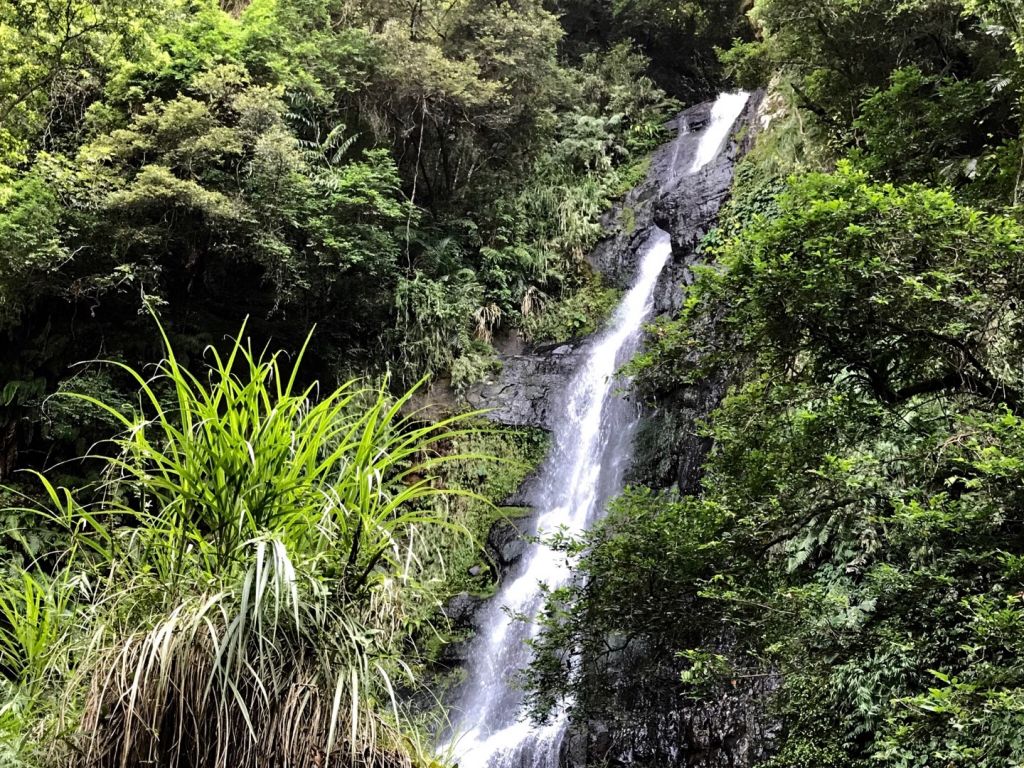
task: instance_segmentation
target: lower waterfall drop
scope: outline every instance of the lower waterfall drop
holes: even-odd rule
[[[534,530],[542,536],[563,529],[575,535],[589,528],[603,512],[608,501],[621,490],[638,418],[637,409],[618,396],[615,372],[635,354],[641,343],[643,326],[652,314],[656,284],[672,253],[669,233],[654,227],[642,249],[637,276],[605,329],[587,342],[579,367],[568,383],[552,433],[552,449],[541,470],[533,497],[538,514]],[[460,768],[556,768],[569,719],[565,712],[557,713],[547,725],[535,726],[521,713],[522,693],[513,684],[513,676],[528,665],[530,652],[526,641],[537,632],[536,624],[512,617],[536,617],[543,604],[542,583],[553,589],[566,584],[572,576],[562,555],[540,544],[532,544],[477,618],[479,630],[470,652],[467,679],[451,713],[455,729],[451,750]],[[690,166],[679,175],[694,174],[720,153],[747,101],[747,93],[724,94],[715,102],[708,125],[692,135],[695,145]]]

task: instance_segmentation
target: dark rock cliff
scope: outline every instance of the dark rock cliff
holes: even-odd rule
[[[463,397],[473,408],[490,409],[489,417],[501,423],[512,426],[529,426],[551,429],[550,414],[557,395],[578,363],[579,342],[565,342],[501,355],[502,367],[500,374],[470,388]]]
[[[661,275],[655,297],[655,314],[674,314],[681,307],[686,286],[692,282],[691,267],[698,261],[697,245],[715,224],[718,210],[728,196],[735,160],[744,152],[754,132],[746,130],[742,141],[731,140],[728,147],[698,173],[691,176],[677,172],[691,160],[679,140],[670,141],[653,153],[647,177],[603,218],[606,234],[588,258],[593,267],[619,288],[627,288],[635,275],[642,248],[652,228],[658,226],[671,233],[674,257]],[[552,399],[576,364],[579,344],[573,341],[530,348],[513,341],[501,355],[502,371],[469,389],[463,397],[473,407],[493,409],[490,416],[503,424],[548,428]],[[703,103],[682,111],[669,126],[677,136],[700,130],[709,120],[712,103]],[[756,118],[760,95],[752,96],[737,125],[751,125]]]
[[[692,766],[696,768],[745,768],[768,754],[775,726],[764,715],[761,702],[773,683],[769,677],[742,682],[699,701],[687,698],[679,680],[679,666],[670,649],[654,648],[640,631],[627,650],[609,658],[584,660],[586,675],[594,678],[580,707],[584,715],[572,730],[563,758],[569,766]],[[656,293],[656,313],[672,315],[680,310],[687,286],[693,283],[692,267],[701,261],[698,244],[715,224],[719,210],[729,195],[735,162],[749,146],[756,129],[760,95],[752,96],[738,124],[742,126],[721,154],[696,174],[680,174],[678,169],[689,165],[685,141],[671,141],[653,154],[649,176],[604,218],[607,235],[590,256],[592,266],[625,289],[635,275],[640,252],[651,229],[657,225],[670,233],[674,257],[661,276]],[[653,487],[676,487],[683,493],[699,492],[700,468],[710,447],[696,427],[719,404],[727,383],[722,379],[705,381],[671,393],[646,411],[637,442],[632,479]],[[492,408],[491,417],[506,424],[549,427],[554,398],[577,363],[579,344],[568,343],[533,349],[517,349],[503,356],[503,369],[498,376],[471,389],[465,397],[475,407]],[[678,135],[698,130],[710,119],[711,103],[687,108],[673,122]],[[727,653],[731,643],[721,627],[687,627],[682,634]]]

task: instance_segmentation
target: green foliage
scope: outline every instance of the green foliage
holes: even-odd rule
[[[732,0],[703,0],[699,2],[682,2],[667,0],[612,0],[605,2],[593,2],[589,0],[558,0],[552,4],[560,15],[568,36],[563,47],[570,55],[582,57],[609,44],[638,45],[644,55],[652,59],[651,76],[660,88],[690,103],[714,97],[721,88],[723,74],[715,59],[714,47],[727,45],[733,38],[750,34],[741,17],[743,4]]]
[[[525,318],[524,330],[530,340],[536,342],[550,342],[565,341],[582,337],[595,331],[616,306],[621,296],[620,291],[605,285],[599,276],[593,276],[580,290],[565,299],[542,303],[540,309]]]
[[[1009,295],[1014,293],[1024,247],[1024,234],[1012,220],[959,206],[948,193],[917,187],[904,189],[868,185],[865,178],[843,167],[833,176],[806,176],[779,199],[780,212],[773,221],[751,226],[728,248],[729,292],[741,297],[734,311],[735,323],[769,346],[766,352],[777,356],[777,365],[792,365],[801,354],[800,365],[810,377],[827,381],[844,372],[853,386],[868,386],[883,402],[898,402],[930,391],[964,391],[1001,400],[1015,407],[1014,384],[1004,380],[1000,354],[1012,353],[1014,318],[1001,313]],[[898,347],[889,348],[886,341],[898,339]]]
[[[14,0],[0,10],[0,111],[0,183],[7,183],[14,174],[15,167],[24,162],[35,142],[46,132],[56,137],[75,117],[49,107],[83,98],[95,87],[97,74],[107,63],[130,54],[134,27],[151,19],[156,3],[110,0],[55,3]]]
[[[893,71],[889,88],[875,93],[864,101],[854,127],[863,142],[864,170],[896,180],[906,179],[962,182],[966,179],[984,178],[992,173],[990,157],[982,157],[980,164],[977,155],[984,145],[977,137],[993,125],[986,126],[983,115],[990,106],[991,86],[979,81],[961,81],[924,75],[916,67]]]
[[[645,74],[651,61],[628,43],[619,43],[602,54],[591,53],[583,57],[584,95],[592,109],[611,116],[625,127],[624,148],[632,153],[653,149],[662,137],[662,124],[666,116],[678,106],[678,102],[670,98]]]
[[[549,447],[548,435],[540,429],[498,427],[480,424],[479,429],[454,438],[451,450],[456,457],[445,465],[442,478],[448,486],[473,493],[442,497],[437,500],[447,508],[445,513],[448,518],[461,524],[470,535],[455,530],[437,531],[436,535],[446,539],[436,550],[443,563],[443,570],[447,577],[444,591],[449,594],[464,592],[486,594],[493,588],[496,568],[482,546],[496,520],[522,512],[502,506],[520,487],[529,474],[534,472],[545,456]],[[500,462],[489,459],[500,456]]]
[[[45,281],[69,256],[67,249],[60,241],[59,231],[60,221],[57,209],[57,201],[43,171],[39,169],[6,188],[3,194],[3,208],[0,218],[0,272],[4,278],[0,286],[0,327],[8,326],[16,321],[26,306],[30,306],[44,290]]]
[[[579,572],[595,578],[581,579],[548,595],[539,638],[533,642],[534,656],[527,674],[529,707],[535,717],[545,718],[562,699],[571,695],[578,716],[628,720],[633,713],[623,711],[613,693],[622,677],[636,675],[637,679],[656,677],[670,660],[660,653],[643,653],[623,664],[630,644],[637,639],[638,630],[663,652],[666,635],[681,643],[693,642],[703,622],[714,621],[714,610],[692,598],[692,593],[681,594],[680,586],[711,576],[716,559],[728,553],[727,544],[718,539],[724,523],[721,509],[640,488],[627,491],[613,503],[606,518],[581,541],[562,541],[561,547]],[[610,652],[615,660],[612,669],[588,669],[588,665],[570,661],[572,655],[587,660],[606,657]]]
[[[744,82],[773,80],[764,108],[766,127],[736,172],[733,197],[700,248],[715,265],[700,268],[680,318],[654,324],[648,349],[630,368],[640,394],[664,411],[707,381],[725,377],[734,384],[703,430],[714,446],[705,467],[700,495],[680,502],[637,489],[626,492],[604,524],[568,548],[581,573],[579,583],[551,595],[528,681],[535,712],[542,716],[566,696],[575,696],[577,717],[631,724],[658,716],[642,710],[686,695],[705,700],[768,679],[767,707],[784,728],[766,768],[1016,765],[1024,760],[1018,563],[1024,546],[1015,510],[1024,482],[1019,453],[1021,324],[1017,305],[1024,257],[1024,235],[1014,203],[1019,196],[1020,98],[1019,13],[1005,3],[805,3],[765,0],[752,9],[762,37],[723,54],[723,62]],[[645,696],[629,700],[630,686],[644,686]]]
[[[434,280],[420,272],[416,272],[412,278],[400,280],[395,297],[399,309],[398,331],[404,357],[404,365],[412,372],[424,370],[452,370],[453,363],[471,353],[472,340],[470,318],[475,307],[479,306],[482,298],[480,287],[470,270],[461,270]]]
[[[1024,74],[1020,52],[1020,15],[1014,3],[955,0],[925,0],[917,2],[758,0],[748,13],[761,38],[753,42],[736,41],[731,49],[719,53],[727,69],[745,86],[785,83],[805,112],[802,119],[816,123],[826,132],[834,155],[841,157],[853,149],[865,168],[890,180],[938,182],[972,186],[979,200],[1017,203],[1020,183],[1009,157],[1020,160],[1018,141],[1024,95]]]
[[[851,0],[829,0],[825,2],[805,2],[801,0],[757,0],[749,15],[763,35],[758,47],[742,46],[730,59],[766,59],[775,68],[797,76],[809,105],[821,109],[829,118],[845,123],[865,94],[865,89],[884,85],[892,70],[914,64],[931,75],[947,68],[968,66],[962,74],[983,76],[1003,41],[987,37],[980,18],[957,0],[926,0],[922,2],[859,2]]]
[[[314,364],[344,372],[392,369],[405,385],[429,373],[471,383],[492,365],[487,347],[494,333],[521,325],[533,295],[568,295],[587,281],[582,257],[601,234],[598,218],[643,168],[643,155],[659,142],[667,116],[677,105],[647,76],[653,62],[624,41],[590,50],[571,65],[557,56],[563,32],[557,17],[537,0],[498,7],[486,2],[365,3],[354,0],[257,0],[247,3],[169,0],[132,4],[16,2],[0,12],[0,111],[6,118],[0,140],[0,339],[11,351],[0,375],[0,389],[25,391],[24,381],[41,381],[44,395],[53,392],[84,348],[136,364],[146,360],[144,305],[161,306],[171,328],[186,335],[231,333],[242,316],[256,317],[259,335],[294,349],[313,320],[323,329]],[[0,479],[12,471],[23,447],[45,456],[53,446],[33,428],[42,397],[20,397],[3,417]],[[63,444],[53,458],[71,458],[75,449]]]
[[[395,694],[398,684],[412,685],[408,641],[429,618],[438,576],[423,564],[435,556],[430,531],[459,527],[434,500],[470,492],[437,487],[432,473],[450,462],[485,459],[478,454],[443,453],[439,448],[474,433],[461,416],[427,426],[402,412],[412,393],[393,401],[385,392],[352,382],[320,396],[318,385],[301,386],[297,373],[302,354],[286,369],[281,355],[258,354],[240,336],[223,357],[211,348],[205,377],[183,368],[165,338],[165,358],[149,378],[122,364],[116,366],[138,384],[138,402],[130,411],[87,394],[71,395],[106,411],[121,426],[96,502],[84,502],[40,477],[46,501],[36,512],[64,533],[63,545],[0,581],[0,662],[9,681],[2,712],[17,722],[4,747],[24,756],[39,748],[43,765],[62,758],[56,729],[71,728],[82,765],[111,766],[136,757],[169,765],[252,765],[267,759],[337,765],[359,757],[379,766],[432,763]],[[302,735],[282,741],[280,732],[293,732],[302,722]]]

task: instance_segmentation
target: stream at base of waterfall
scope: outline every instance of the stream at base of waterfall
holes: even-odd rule
[[[660,274],[671,257],[670,234],[656,227],[647,234],[634,280],[606,327],[587,342],[579,366],[567,383],[558,417],[552,431],[552,449],[541,469],[532,499],[537,513],[533,531],[540,536],[563,530],[572,535],[584,532],[601,516],[608,501],[621,491],[639,418],[638,409],[617,394],[624,383],[616,379],[616,371],[636,353],[641,344],[644,324],[653,312],[653,297]],[[467,679],[449,714],[454,725],[450,750],[460,768],[556,768],[569,719],[564,710],[556,713],[546,725],[533,725],[521,711],[522,693],[514,684],[514,676],[528,664],[530,651],[526,641],[537,632],[536,622],[520,620],[535,617],[544,605],[541,583],[552,589],[566,584],[572,576],[563,554],[535,542],[504,580],[498,592],[478,614],[478,633],[470,650]],[[721,95],[712,107],[710,121],[698,132],[681,125],[673,156],[672,181],[697,173],[722,152],[749,96],[743,92]],[[677,169],[682,141],[694,142],[692,150],[681,156],[690,161],[684,169]]]

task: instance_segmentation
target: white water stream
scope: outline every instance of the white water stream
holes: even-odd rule
[[[616,370],[631,358],[641,344],[642,328],[652,312],[657,281],[672,252],[669,234],[654,227],[642,249],[636,278],[605,329],[586,343],[579,367],[566,386],[563,410],[552,432],[552,450],[539,475],[535,502],[537,509],[536,532],[542,536],[563,529],[574,535],[588,529],[603,512],[605,504],[620,491],[638,418],[637,410],[617,395]],[[513,676],[528,664],[530,650],[525,641],[538,631],[535,622],[518,621],[513,616],[536,617],[544,602],[540,583],[555,589],[572,578],[563,555],[539,544],[530,545],[515,569],[507,575],[497,595],[477,615],[479,631],[470,651],[467,681],[450,714],[455,725],[453,752],[460,768],[556,768],[567,723],[564,711],[543,727],[531,724],[521,712],[522,694],[513,684]],[[745,93],[721,95],[713,107],[708,125],[692,134],[695,147],[684,156],[693,158],[684,173],[694,174],[720,154],[748,98]],[[676,178],[685,126],[680,129],[680,142],[673,147],[671,177]]]

